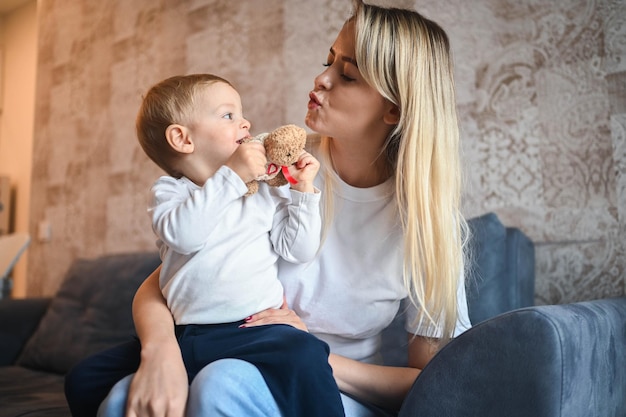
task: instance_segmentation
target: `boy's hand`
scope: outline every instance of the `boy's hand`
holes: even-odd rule
[[[258,141],[251,141],[240,144],[238,147],[225,164],[227,166],[237,173],[244,182],[247,183],[264,174],[265,173],[267,160],[266,159],[264,145]]]
[[[303,152],[300,156],[297,162],[293,165],[288,167],[289,172],[294,179],[297,180],[297,184],[291,184],[291,188],[298,191],[311,193],[315,191],[313,182],[320,168],[320,164],[317,159],[307,152]]]

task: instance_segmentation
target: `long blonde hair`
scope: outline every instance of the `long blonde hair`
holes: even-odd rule
[[[448,37],[440,26],[413,11],[393,8],[383,8],[364,4],[361,0],[354,0],[355,9],[351,18],[355,23],[356,40],[355,55],[358,67],[364,79],[384,97],[399,107],[400,120],[382,149],[395,173],[397,204],[404,234],[404,282],[412,300],[420,312],[418,322],[434,324],[435,331],[427,336],[439,339],[443,344],[453,336],[457,317],[457,289],[463,266],[464,241],[467,237],[467,225],[460,212],[461,172],[459,153],[459,134],[456,110],[452,62]],[[323,153],[328,154],[328,138],[322,145]]]

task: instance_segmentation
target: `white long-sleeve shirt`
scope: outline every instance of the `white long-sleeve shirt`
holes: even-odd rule
[[[277,262],[279,258],[296,264],[312,260],[319,248],[321,223],[319,208],[320,194],[282,190],[260,182],[258,193],[244,198],[247,187],[237,174],[224,165],[201,187],[184,177],[177,179],[168,176],[160,177],[152,187],[153,201],[150,211],[162,262],[160,287],[177,324],[209,324],[235,322],[267,308],[279,308],[283,301],[283,288],[277,277]]]

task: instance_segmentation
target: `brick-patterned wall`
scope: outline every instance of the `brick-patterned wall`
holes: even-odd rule
[[[152,83],[176,73],[213,72],[232,80],[241,93],[246,114],[257,133],[287,122],[302,124],[309,90],[350,8],[349,0],[238,0],[136,0],[132,1],[40,0],[39,57],[31,225],[33,231],[44,218],[52,224],[52,242],[33,242],[29,250],[28,295],[53,295],[73,258],[154,248],[154,240],[145,211],[147,190],[160,171],[142,154],[134,136],[134,119],[142,94]],[[415,8],[437,21],[449,32],[455,56],[459,107],[467,176],[464,208],[468,217],[495,210],[506,224],[521,227],[537,244],[537,303],[559,303],[624,294],[626,285],[626,26],[626,2],[619,0],[571,0],[565,3],[548,0],[448,0],[437,2],[421,0],[388,0],[383,3]]]

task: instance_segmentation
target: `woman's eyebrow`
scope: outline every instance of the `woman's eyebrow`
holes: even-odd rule
[[[343,56],[341,58],[342,61],[347,62],[352,64],[356,67],[358,68],[358,66],[355,59],[351,57]],[[334,56],[336,56],[336,53],[333,47],[330,48],[330,53]]]

